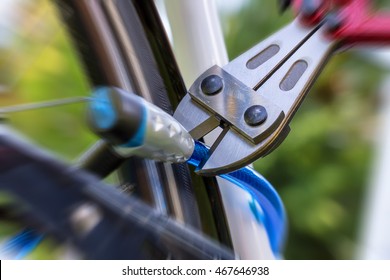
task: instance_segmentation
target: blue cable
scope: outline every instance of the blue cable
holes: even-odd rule
[[[266,229],[270,242],[273,253],[277,256],[280,256],[284,245],[286,230],[286,216],[283,204],[279,196],[273,187],[265,178],[249,167],[245,167],[227,174],[220,175],[220,177],[229,181],[251,194],[253,198],[263,210],[264,214],[259,222],[263,223]],[[209,148],[202,143],[196,141],[194,152],[188,163],[196,167],[206,158],[208,158]],[[255,216],[258,220],[258,215],[254,213]]]
[[[17,234],[10,239],[6,241],[4,245],[0,249],[0,255],[5,257],[15,259],[21,259],[25,257],[33,251],[39,244],[43,238],[43,235],[39,234],[35,231],[31,229],[26,229],[21,232]]]

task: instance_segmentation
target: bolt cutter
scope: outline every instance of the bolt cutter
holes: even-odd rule
[[[294,21],[224,66],[214,66],[204,72],[193,84],[173,115],[196,141],[214,130],[218,130],[220,134],[197,169],[197,173],[203,175],[216,175],[230,172],[252,163],[253,161],[270,153],[282,142],[290,131],[289,124],[303,100],[323,68],[336,50],[358,44],[381,44],[390,42],[390,16],[382,13],[373,14],[369,9],[370,0],[335,0],[331,1],[309,0],[297,0],[293,1],[281,1],[282,8],[292,6],[298,15]]]

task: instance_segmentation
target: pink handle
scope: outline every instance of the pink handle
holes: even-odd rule
[[[306,17],[301,17],[301,20],[308,25],[312,25],[317,23],[333,8],[338,8],[341,21],[341,27],[329,35],[336,40],[340,40],[347,44],[390,44],[390,13],[373,14],[370,10],[370,0],[311,0],[314,1],[320,1],[322,5],[318,12],[308,18]],[[298,14],[300,11],[304,0],[293,0],[293,8]]]
[[[340,15],[343,21],[341,28],[331,35],[336,39],[340,39],[344,41],[348,44],[362,43],[373,44],[390,44],[390,13],[372,14],[369,9],[369,0],[356,0],[351,2],[341,10]]]

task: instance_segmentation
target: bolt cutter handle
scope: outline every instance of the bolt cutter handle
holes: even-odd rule
[[[328,19],[331,29],[329,32],[330,37],[335,40],[340,41],[344,44],[350,45],[359,44],[390,44],[390,12],[378,12],[374,13],[371,4],[371,0],[292,0],[291,3],[302,22],[308,25],[313,25],[331,15]]]

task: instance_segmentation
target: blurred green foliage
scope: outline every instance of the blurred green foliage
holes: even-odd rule
[[[256,169],[271,181],[280,193],[285,204],[289,219],[289,231],[285,255],[286,259],[352,259],[356,245],[364,193],[372,156],[372,137],[375,126],[375,112],[377,100],[376,90],[384,73],[365,59],[353,52],[337,54],[325,69],[291,124],[291,132],[281,147],[265,158],[255,162]],[[83,95],[88,95],[89,86],[83,74],[82,67],[52,5],[47,1],[23,1],[18,10],[19,15],[13,38],[6,47],[0,47],[0,102],[1,106]],[[73,159],[93,141],[94,137],[85,128],[83,122],[83,105],[76,104],[56,108],[13,114],[11,120],[12,125],[48,149],[55,151],[68,160]],[[277,10],[276,1],[252,0],[238,12],[223,16],[229,56],[233,58],[293,19],[292,14],[288,12],[281,16]],[[48,241],[42,245],[44,249],[31,258],[53,258],[52,244]],[[2,223],[0,235],[16,230]],[[44,251],[52,253],[42,255]]]
[[[35,1],[14,1],[15,9],[9,10],[15,14],[1,14],[10,21],[5,26],[0,25],[0,35],[9,33],[13,35],[0,46],[0,106],[37,102],[79,96],[85,96],[89,94],[89,86],[75,51],[61,22],[59,16],[51,2],[46,0],[39,0]],[[83,121],[85,104],[70,105],[16,113],[8,116],[10,125],[27,136],[41,146],[56,153],[65,160],[69,161],[73,160],[94,141],[95,137],[87,130]],[[64,256],[62,251],[50,239],[46,238],[28,258],[35,259],[51,259]],[[17,233],[23,226],[2,221],[0,225],[0,237]]]
[[[65,30],[53,5],[48,1],[22,1],[15,11],[18,20],[12,23],[12,32],[13,36],[4,48],[0,50],[1,63],[0,68],[0,84],[4,85],[0,97],[1,106],[44,101],[77,96],[86,96],[89,92],[89,86],[77,57]],[[84,104],[76,104],[24,112],[13,114],[9,119],[12,125],[44,147],[57,152],[64,158],[69,160],[74,158],[93,141],[94,137],[86,130],[83,122]]]

